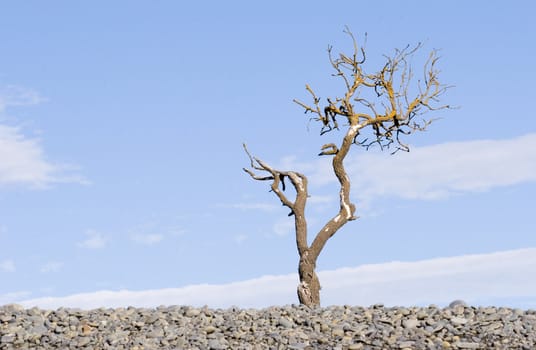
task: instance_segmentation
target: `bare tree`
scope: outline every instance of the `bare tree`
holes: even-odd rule
[[[245,150],[251,162],[251,168],[245,170],[254,180],[271,181],[271,190],[294,217],[297,248],[299,255],[299,284],[297,290],[300,303],[312,307],[320,305],[320,284],[315,271],[317,259],[329,238],[348,222],[356,219],[356,208],[350,199],[350,180],[344,168],[344,161],[352,145],[361,146],[368,150],[372,145],[377,145],[382,149],[391,149],[393,154],[400,150],[409,151],[409,147],[400,139],[404,135],[409,135],[416,131],[423,131],[433,120],[416,119],[426,112],[449,108],[449,105],[438,105],[439,99],[449,87],[440,83],[438,79],[439,71],[436,67],[438,56],[435,50],[431,52],[423,67],[423,77],[414,83],[410,59],[421,48],[421,44],[398,49],[390,56],[385,56],[386,62],[380,70],[372,74],[365,72],[364,64],[366,59],[364,46],[359,46],[353,34],[346,28],[345,32],[353,41],[353,53],[349,56],[342,53],[334,57],[331,45],[328,49],[329,60],[334,71],[333,76],[343,80],[345,91],[342,96],[326,99],[327,103],[321,104],[321,100],[309,85],[305,86],[312,99],[312,103],[308,104],[294,100],[305,112],[313,115],[312,120],[321,123],[320,135],[340,129],[339,120],[345,121],[344,130],[340,147],[333,143],[324,144],[319,155],[332,157],[333,171],[340,185],[339,197],[341,209],[319,231],[310,245],[308,244],[306,219],[304,214],[308,193],[306,176],[296,171],[284,171],[274,168],[260,159],[252,156],[244,145]],[[289,199],[285,193],[286,186],[285,179],[291,183],[296,193],[294,200]]]

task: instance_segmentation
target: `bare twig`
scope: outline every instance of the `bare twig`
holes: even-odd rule
[[[331,65],[335,71],[333,75],[342,79],[345,89],[344,95],[333,100],[328,99],[324,109],[320,105],[320,100],[310,86],[306,85],[306,89],[313,97],[313,103],[314,107],[297,100],[293,100],[307,112],[317,115],[313,120],[322,122],[321,135],[338,129],[337,117],[347,118],[349,126],[358,124],[364,127],[370,125],[372,129],[374,140],[369,141],[369,137],[359,140],[357,135],[353,143],[368,148],[375,144],[379,145],[383,149],[396,144],[396,151],[410,149],[401,139],[400,135],[408,135],[416,131],[424,131],[434,119],[425,120],[421,123],[415,122],[415,118],[428,112],[451,108],[449,105],[438,105],[439,98],[451,87],[439,82],[439,71],[436,66],[439,59],[436,49],[431,52],[424,66],[423,78],[412,85],[414,76],[412,68],[409,63],[411,57],[422,48],[421,42],[414,46],[408,45],[402,49],[395,50],[393,56],[386,56],[386,64],[375,74],[366,73],[363,65],[366,59],[364,46],[359,46],[355,37],[350,30],[346,27],[344,31],[351,38],[353,45],[353,53],[349,56],[341,52],[337,59],[333,54],[333,47],[328,46],[328,57]],[[378,100],[374,102],[364,97],[359,97],[359,91],[371,90],[377,96]],[[357,111],[355,103],[366,107],[366,111]],[[411,96],[412,87],[419,91],[416,95]],[[378,106],[382,106],[383,110],[379,111]]]
[[[344,53],[334,54],[332,45],[328,47],[328,59],[334,71],[333,76],[343,81],[344,92],[334,98],[325,98],[326,103],[321,104],[321,99],[309,85],[305,86],[306,91],[311,95],[312,103],[308,104],[295,99],[294,102],[304,109],[304,113],[313,115],[308,121],[320,122],[320,136],[339,129],[339,125],[347,125],[340,147],[333,143],[324,144],[318,156],[332,156],[332,167],[339,184],[339,210],[332,218],[328,220],[308,246],[307,227],[305,219],[305,205],[307,198],[307,178],[298,172],[277,170],[261,160],[252,156],[244,144],[244,149],[250,160],[250,169],[244,169],[253,179],[261,181],[271,181],[271,191],[275,193],[283,205],[290,209],[289,215],[294,216],[298,251],[300,256],[298,296],[301,303],[310,306],[320,305],[319,293],[320,285],[315,271],[317,258],[328,240],[343,226],[350,221],[357,219],[355,206],[350,199],[350,180],[344,166],[344,161],[352,145],[359,145],[367,149],[377,144],[381,149],[394,147],[393,153],[400,151],[409,151],[409,146],[402,138],[416,131],[424,131],[434,119],[417,120],[427,112],[450,108],[450,105],[441,105],[437,102],[450,86],[439,83],[439,71],[436,67],[439,58],[436,51],[432,51],[424,66],[424,73],[421,80],[413,81],[414,74],[410,64],[412,56],[422,47],[420,43],[414,46],[409,45],[400,50],[395,50],[391,56],[385,56],[386,62],[380,70],[374,73],[367,73],[364,64],[367,58],[364,45],[359,45],[351,31],[346,27],[344,31],[351,39],[353,44],[353,52],[349,55]],[[289,180],[297,193],[293,201],[284,194],[286,187],[285,180]]]

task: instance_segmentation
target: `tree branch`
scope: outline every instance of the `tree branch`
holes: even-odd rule
[[[332,169],[340,185],[339,196],[339,210],[316,235],[309,247],[307,241],[307,226],[304,214],[307,197],[307,178],[298,172],[277,170],[260,159],[253,157],[244,143],[244,149],[250,160],[250,169],[243,168],[253,179],[261,181],[271,181],[271,190],[290,211],[294,217],[297,247],[300,256],[298,296],[301,303],[310,306],[320,305],[319,293],[320,285],[315,271],[317,258],[328,240],[343,226],[348,222],[357,219],[355,206],[350,199],[350,181],[343,163],[353,144],[368,148],[377,144],[381,149],[395,147],[394,153],[400,150],[409,152],[409,147],[403,140],[403,136],[425,130],[434,119],[416,119],[427,112],[450,108],[450,106],[438,104],[439,98],[451,87],[439,83],[439,70],[435,67],[439,59],[436,50],[432,51],[425,63],[423,77],[415,83],[410,63],[413,55],[423,46],[419,43],[394,52],[391,56],[385,56],[387,61],[376,73],[368,73],[364,66],[366,58],[364,45],[359,46],[356,39],[349,29],[345,28],[345,33],[351,38],[353,45],[353,52],[349,55],[342,53],[335,55],[332,46],[328,47],[328,59],[334,71],[332,75],[343,82],[344,92],[336,97],[328,97],[323,101],[308,84],[304,87],[312,99],[310,105],[294,98],[293,102],[303,108],[305,114],[311,113],[310,121],[320,122],[320,136],[339,129],[340,124],[345,131],[341,144],[329,143],[323,145],[318,156],[332,156]],[[286,187],[285,180],[289,180],[296,192],[296,198],[292,201],[285,194]]]
[[[424,66],[423,78],[412,85],[413,72],[409,62],[411,57],[423,47],[420,43],[414,46],[407,46],[401,50],[396,49],[392,56],[386,56],[388,62],[375,74],[366,73],[364,66],[366,58],[364,46],[359,46],[353,34],[346,27],[344,33],[350,36],[354,46],[353,54],[349,56],[343,53],[339,54],[337,59],[333,54],[333,48],[328,46],[328,56],[330,63],[334,70],[333,76],[340,78],[343,82],[345,90],[341,97],[326,99],[327,103],[323,109],[320,104],[321,100],[308,84],[305,89],[314,97],[312,106],[295,99],[294,102],[304,108],[305,113],[312,113],[316,115],[313,120],[322,122],[321,135],[338,129],[336,117],[344,117],[350,125],[360,124],[364,127],[371,125],[372,135],[361,138],[355,137],[353,143],[368,148],[376,143],[383,149],[396,145],[394,153],[399,150],[409,151],[409,147],[401,140],[401,135],[408,135],[416,131],[424,131],[435,119],[424,120],[418,123],[415,118],[427,112],[451,108],[449,105],[438,105],[439,97],[451,87],[439,83],[439,71],[436,67],[439,58],[435,49],[431,52]],[[370,89],[378,98],[377,103],[360,96],[359,92],[365,92]],[[355,103],[366,107],[367,112],[357,111]],[[411,97],[411,86],[416,86],[418,93]],[[383,106],[383,110],[379,110],[378,105]]]
[[[307,240],[307,226],[305,216],[305,206],[308,195],[307,188],[307,180],[306,176],[300,173],[292,171],[282,171],[273,168],[260,159],[252,156],[248,150],[246,144],[243,144],[244,149],[250,160],[251,168],[263,172],[270,173],[266,176],[257,175],[252,169],[243,168],[244,171],[250,175],[253,179],[261,181],[271,180],[271,191],[274,192],[284,206],[288,207],[291,211],[288,216],[294,215],[297,246],[300,256],[308,249]],[[294,201],[289,200],[283,192],[285,189],[284,177],[289,179],[296,192],[296,196]]]
[[[424,77],[412,85],[413,72],[409,63],[412,56],[422,47],[420,43],[414,46],[407,46],[401,50],[396,49],[392,56],[386,56],[387,63],[376,73],[367,73],[364,67],[366,59],[364,46],[359,46],[353,34],[346,28],[344,32],[349,35],[353,43],[353,55],[341,53],[336,57],[331,46],[328,47],[328,58],[334,71],[332,75],[342,80],[345,92],[334,99],[327,98],[323,109],[320,104],[321,100],[310,86],[306,84],[306,89],[313,98],[313,104],[309,105],[298,100],[293,100],[306,111],[315,115],[312,120],[321,122],[320,135],[339,129],[336,117],[341,117],[347,121],[348,129],[339,148],[331,143],[323,146],[319,155],[333,156],[333,170],[340,184],[340,209],[337,215],[330,220],[315,237],[310,249],[312,257],[316,258],[328,239],[347,222],[355,219],[355,205],[350,202],[350,181],[342,164],[352,144],[368,148],[376,144],[382,149],[395,145],[394,153],[400,150],[409,151],[409,146],[402,140],[402,136],[426,129],[434,119],[417,121],[417,117],[429,111],[451,108],[447,105],[437,105],[440,96],[451,87],[439,83],[439,71],[436,67],[438,56],[435,50],[431,52],[424,67]],[[376,95],[377,99],[376,104],[364,96]],[[369,135],[361,136],[361,129],[369,129]],[[367,109],[360,112],[358,106],[363,106]],[[413,90],[419,90],[414,96],[410,96]]]

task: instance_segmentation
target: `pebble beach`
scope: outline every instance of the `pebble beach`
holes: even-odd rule
[[[453,302],[450,306],[442,308],[433,305],[426,307],[386,307],[380,304],[368,307],[350,306],[331,306],[312,309],[297,305],[256,309],[229,308],[225,309],[198,308],[187,306],[163,306],[155,308],[104,308],[88,310],[61,308],[54,310],[45,310],[37,308],[26,309],[19,305],[13,304],[0,307],[0,349],[196,349],[293,349],[297,350],[314,349],[337,349],[341,350],[380,349],[536,349],[536,311],[498,307],[471,307],[462,302]]]

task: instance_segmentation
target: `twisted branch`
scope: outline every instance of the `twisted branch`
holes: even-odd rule
[[[413,72],[409,63],[411,58],[421,47],[420,43],[412,47],[408,46],[401,50],[396,50],[392,56],[386,56],[387,62],[377,73],[367,73],[364,66],[366,59],[364,46],[359,46],[353,34],[346,28],[345,33],[349,35],[353,43],[353,53],[349,56],[341,52],[336,58],[330,45],[328,49],[328,57],[334,71],[333,76],[340,78],[344,82],[345,92],[337,98],[326,98],[327,103],[323,104],[312,88],[307,84],[305,88],[312,98],[312,104],[307,104],[296,99],[292,100],[304,109],[305,114],[309,113],[314,115],[309,119],[321,123],[320,136],[339,129],[338,117],[345,121],[348,125],[339,148],[334,142],[323,145],[318,156],[332,156],[332,167],[340,186],[339,195],[340,207],[338,213],[328,221],[316,235],[309,247],[307,243],[307,226],[304,213],[307,196],[307,178],[298,172],[277,170],[261,160],[252,156],[244,143],[244,149],[250,160],[251,169],[244,169],[253,179],[261,181],[271,181],[271,189],[281,201],[282,205],[289,208],[295,220],[296,241],[300,257],[299,268],[300,283],[298,287],[298,295],[301,303],[310,306],[314,306],[320,303],[319,293],[320,285],[315,272],[317,258],[328,240],[347,222],[357,219],[355,206],[350,200],[350,181],[344,166],[344,161],[352,145],[360,145],[367,149],[377,144],[381,149],[395,147],[394,153],[400,150],[409,151],[409,146],[402,140],[402,136],[425,130],[434,119],[418,121],[417,117],[431,111],[450,108],[450,106],[438,104],[439,98],[451,87],[439,83],[439,71],[436,67],[439,58],[436,51],[432,51],[424,65],[424,73],[422,78],[413,84]],[[295,200],[290,200],[285,194],[285,179],[289,179],[296,192]],[[362,135],[363,131],[368,131],[369,135]]]
[[[334,70],[333,76],[342,78],[345,89],[343,96],[334,99],[326,98],[327,104],[322,108],[320,99],[308,84],[306,88],[313,98],[313,105],[309,105],[298,100],[293,101],[303,108],[305,113],[311,113],[316,116],[311,119],[322,122],[321,135],[340,128],[336,118],[341,117],[347,120],[350,126],[360,125],[360,129],[370,126],[370,135],[363,137],[356,136],[353,143],[368,148],[376,144],[382,149],[395,146],[394,153],[400,150],[409,151],[409,146],[402,141],[401,136],[411,134],[416,131],[424,131],[436,119],[423,119],[418,122],[417,117],[431,111],[452,108],[448,105],[438,105],[439,98],[451,87],[439,82],[439,71],[436,66],[439,59],[436,49],[431,52],[424,66],[423,77],[413,84],[413,71],[409,63],[412,56],[423,47],[420,43],[412,47],[408,45],[402,50],[396,50],[392,56],[386,56],[387,62],[378,72],[371,74],[365,72],[364,65],[366,58],[364,46],[359,46],[353,34],[346,28],[345,33],[349,35],[353,43],[354,50],[351,56],[340,53],[338,57],[334,57],[331,45],[328,49],[329,60]],[[373,92],[377,99],[373,101],[368,98],[359,95],[368,91]],[[414,96],[410,96],[412,89],[419,91]]]
[[[282,204],[290,209],[289,216],[295,216],[296,238],[299,254],[303,254],[308,249],[307,242],[307,227],[304,214],[306,201],[308,196],[307,187],[307,180],[306,176],[300,173],[292,171],[283,171],[275,169],[260,159],[252,156],[248,150],[246,144],[243,144],[244,149],[250,160],[251,169],[243,168],[244,171],[250,175],[253,179],[261,181],[272,181],[271,190],[280,200]],[[296,196],[294,201],[289,200],[285,194],[286,187],[284,182],[285,178],[289,179],[296,192]],[[268,175],[257,175],[253,170],[268,173]]]

